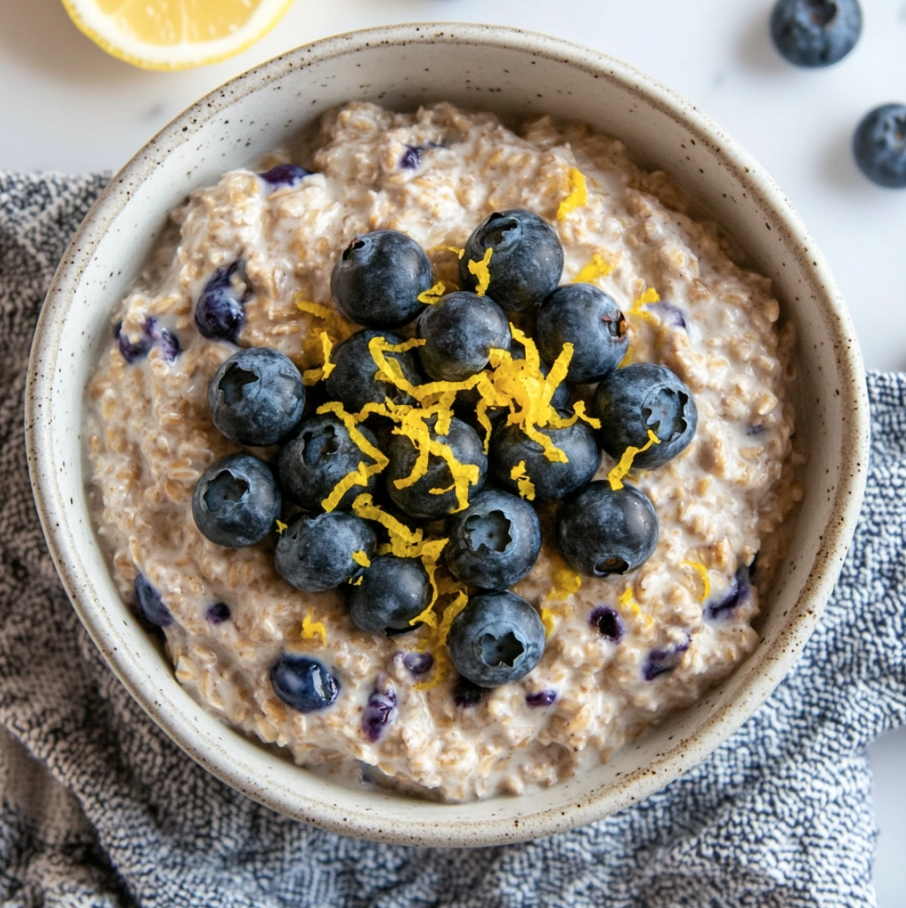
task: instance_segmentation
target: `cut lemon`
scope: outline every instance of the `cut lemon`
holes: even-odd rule
[[[141,68],[157,70],[178,70],[217,62],[241,52],[268,32],[286,12],[293,0],[61,0],[72,20],[83,33],[112,56]]]

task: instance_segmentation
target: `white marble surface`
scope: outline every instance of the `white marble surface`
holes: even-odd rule
[[[118,168],[152,135],[192,101],[234,75],[293,46],[345,30],[397,22],[453,20],[511,25],[548,33],[591,46],[637,66],[690,98],[748,148],[778,181],[802,215],[829,260],[849,304],[868,368],[906,369],[906,257],[901,249],[906,226],[906,191],[881,190],[868,183],[855,168],[848,149],[852,130],[863,113],[880,102],[906,101],[906,0],[862,0],[866,22],[860,44],[842,64],[825,71],[799,71],[781,61],[769,42],[766,23],[772,0],[634,0],[577,0],[559,4],[530,0],[336,0],[326,3],[299,0],[275,30],[241,56],[211,67],[180,73],[143,73],[107,56],[76,31],[57,0],[0,0],[0,169],[83,171]],[[876,876],[880,908],[906,907],[906,731],[884,737],[871,749],[880,832]]]

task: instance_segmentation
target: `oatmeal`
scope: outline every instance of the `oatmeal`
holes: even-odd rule
[[[759,589],[770,583],[780,523],[802,493],[793,476],[793,412],[787,396],[792,329],[778,326],[779,309],[767,279],[743,269],[716,226],[692,218],[687,200],[662,174],[641,172],[618,141],[542,117],[515,135],[490,114],[466,114],[444,103],[410,115],[355,102],[327,117],[305,170],[276,154],[265,174],[240,169],[197,191],[173,214],[171,231],[114,317],[115,337],[91,381],[87,437],[97,528],[122,596],[163,629],[177,679],[206,708],[246,734],[286,750],[302,766],[455,801],[545,787],[601,760],[667,714],[692,702],[753,651]],[[461,287],[461,257],[475,228],[494,211],[527,210],[549,224],[564,253],[560,285],[593,284],[614,302],[628,325],[628,349],[619,348],[620,365],[653,364],[667,369],[694,398],[698,425],[676,454],[645,470],[646,444],[595,456],[584,489],[625,486],[651,501],[658,531],[656,546],[640,567],[600,577],[577,572],[575,558],[557,545],[558,501],[546,501],[526,459],[506,465],[513,493],[532,503],[542,530],[540,555],[506,595],[530,606],[538,664],[515,681],[487,687],[461,677],[449,656],[451,623],[469,598],[492,597],[456,581],[443,561],[451,530],[429,513],[412,522],[378,491],[390,429],[354,418],[330,397],[334,347],[361,330],[335,308],[330,281],[336,262],[356,236],[398,230],[428,255],[431,287],[418,297],[428,305]],[[366,476],[336,487],[319,538],[340,538],[352,517],[373,527],[373,537],[356,536],[356,574],[336,588],[301,593],[275,569],[275,555],[294,532],[292,503],[271,498],[256,544],[223,547],[202,534],[192,514],[195,486],[215,461],[233,454],[254,473],[261,458],[278,474],[278,445],[244,447],[217,431],[209,408],[208,383],[239,348],[270,348],[294,363],[306,384],[306,418],[331,419],[349,435],[350,477],[361,457]],[[424,564],[430,606],[417,622],[404,621],[392,634],[367,632],[350,615],[370,605],[354,592],[377,558],[388,553]],[[505,386],[506,370],[533,369],[532,317],[512,305],[505,337],[525,338],[524,368],[508,352],[491,356],[484,401]],[[454,457],[448,514],[478,492],[478,453],[473,471]],[[576,383],[566,404],[591,438],[596,412],[594,384]],[[420,394],[414,375],[401,370],[384,414],[403,413],[407,390]],[[310,709],[294,687],[299,665],[310,666],[321,701]],[[399,324],[397,340],[361,352],[418,349],[411,325]],[[481,294],[488,287],[481,263],[466,255]],[[440,345],[436,369],[449,369]]]

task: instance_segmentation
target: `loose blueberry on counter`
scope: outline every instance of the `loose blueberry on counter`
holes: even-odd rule
[[[302,713],[308,713],[324,709],[334,703],[339,693],[340,686],[337,680],[320,661],[310,657],[284,652],[270,669],[270,680],[275,693],[285,704]]]
[[[267,171],[259,174],[260,178],[265,182],[276,188],[284,186],[293,186],[297,184],[306,176],[310,175],[312,172],[301,166],[290,163],[284,163],[275,166]]]
[[[348,586],[346,592],[346,602],[350,617],[357,626],[366,632],[393,636],[415,630],[409,622],[423,612],[430,600],[431,587],[428,575],[419,559],[382,555],[372,559],[370,567],[363,573],[361,584]]]
[[[685,449],[693,438],[697,424],[697,409],[690,390],[672,371],[663,366],[649,363],[637,363],[628,365],[609,374],[598,385],[592,407],[593,414],[601,420],[599,435],[602,448],[614,459],[619,460],[630,445],[641,450],[649,441],[648,430],[653,431],[660,442],[635,455],[633,466],[652,470],[666,463]]]
[[[115,336],[118,342],[118,349],[127,363],[132,364],[144,357],[149,353],[153,345],[155,337],[155,318],[149,318],[144,321],[141,334],[136,337],[131,337],[122,331],[122,322],[118,323],[115,329]]]
[[[338,308],[344,316],[357,323],[372,328],[398,328],[408,323],[425,308],[416,298],[433,285],[431,264],[422,248],[407,235],[395,230],[379,230],[356,237],[340,256],[333,270],[331,278],[331,292]]]
[[[622,639],[625,629],[624,624],[618,613],[613,608],[605,606],[599,606],[592,611],[590,618],[591,625],[597,629],[599,635],[617,643]]]
[[[584,383],[597,381],[617,368],[627,352],[629,343],[627,322],[622,312],[611,297],[592,284],[572,283],[558,288],[544,300],[537,314],[535,336],[540,353],[546,362],[552,364],[562,352],[564,344],[569,343],[574,347],[566,378],[571,382]]]
[[[403,665],[412,675],[417,677],[426,673],[434,666],[434,659],[431,653],[423,653],[411,652],[405,654],[403,658]]]
[[[293,430],[301,418],[305,399],[305,393],[300,372],[288,357],[277,351],[266,347],[252,347],[238,351],[218,368],[208,386],[207,403],[214,424],[222,434],[239,444],[253,446],[264,446],[277,443]]]
[[[493,590],[507,589],[524,577],[535,564],[541,547],[541,525],[534,508],[520,497],[501,491],[483,491],[470,500],[469,508],[448,518],[447,533],[449,540],[444,549],[444,556],[447,566],[457,579],[471,587]]]
[[[346,475],[358,469],[359,462],[371,466],[372,461],[353,441],[345,424],[334,415],[328,413],[303,421],[290,439],[282,446],[277,465],[279,484],[285,495],[305,510],[323,511],[322,502]],[[371,475],[366,485],[356,485],[349,489],[338,504],[337,508],[349,508],[356,497],[365,492],[374,492],[377,476]],[[376,439],[369,429],[360,425],[357,430],[373,445],[377,445]]]
[[[481,687],[495,687],[516,681],[528,674],[538,663],[545,648],[545,630],[538,613],[528,602],[508,591],[499,591],[473,595],[466,606],[453,620],[447,642],[451,659],[461,675]]]
[[[488,693],[487,688],[476,685],[468,679],[464,677],[460,677],[455,686],[453,692],[453,698],[455,705],[464,708],[470,708],[479,704]]]
[[[275,556],[275,566],[278,573],[293,586],[305,592],[321,592],[334,588],[358,575],[363,569],[353,558],[353,553],[362,551],[370,560],[374,554],[375,542],[374,532],[363,520],[346,512],[335,511],[312,517],[302,516],[284,531],[278,540]]]
[[[427,308],[419,317],[416,327],[417,336],[426,340],[426,344],[418,348],[420,362],[428,376],[434,380],[456,382],[463,381],[487,367],[491,348],[508,349],[512,340],[507,318],[502,309],[492,299],[464,291],[458,291],[446,295],[436,304]]]
[[[454,480],[449,466],[439,455],[429,454],[427,473],[410,486],[401,489],[396,487],[396,480],[404,479],[411,474],[419,455],[414,443],[404,435],[393,435],[388,451],[389,464],[384,473],[387,491],[392,501],[410,516],[429,519],[443,517],[453,512],[458,506],[457,496],[453,488]],[[464,465],[476,465],[479,469],[478,483],[469,486],[469,496],[477,494],[484,484],[488,463],[481,440],[475,430],[457,418],[452,418],[447,436],[440,436],[435,433],[433,423],[429,424],[432,438],[449,447],[456,461]],[[439,494],[431,494],[432,489],[449,490]]]
[[[627,485],[615,492],[607,481],[596,481],[591,483],[568,502],[559,513],[557,532],[561,553],[572,568],[580,574],[599,577],[614,574],[624,574],[638,567],[648,559],[656,548],[659,535],[657,517],[650,499],[640,491]]]
[[[525,698],[527,705],[531,708],[549,707],[556,701],[557,695],[555,690],[543,690],[541,691],[527,693]]]
[[[382,691],[378,685],[370,695],[363,713],[362,728],[366,739],[372,743],[378,741],[387,726],[395,720],[398,714],[397,704],[398,700],[396,692],[392,686],[388,686]]]
[[[215,626],[226,622],[231,618],[231,611],[229,606],[223,602],[219,602],[210,606],[206,611],[205,616],[207,621]]]
[[[778,0],[773,9],[770,21],[770,32],[776,48],[787,61],[800,67],[822,67],[836,63],[848,54],[858,41],[862,26],[862,13],[857,0]]]
[[[511,478],[513,469],[524,461],[526,473],[535,487],[536,500],[556,500],[562,498],[585,485],[592,479],[600,464],[600,452],[593,432],[585,422],[578,421],[568,428],[543,428],[538,430],[551,439],[554,445],[567,455],[567,462],[552,461],[547,458],[541,445],[529,438],[517,424],[509,425],[501,419],[492,432],[489,450],[489,458],[492,472],[499,483],[515,494],[519,493],[518,482]]]
[[[650,681],[662,674],[672,671],[679,663],[690,645],[690,638],[687,633],[684,642],[676,644],[666,649],[654,649],[650,651],[643,667],[643,676],[646,681]]]
[[[881,186],[889,188],[906,188],[906,105],[890,103],[873,109],[859,123],[853,138],[853,152],[857,164],[866,177]]]
[[[140,572],[136,577],[134,583],[134,592],[143,616],[152,624],[162,628],[174,624],[174,619],[168,608],[164,605],[161,595],[149,581]]]
[[[331,358],[334,368],[325,383],[328,397],[332,400],[340,401],[348,413],[359,413],[367,403],[383,403],[387,399],[397,405],[412,405],[416,402],[411,396],[390,382],[377,379],[378,367],[372,356],[368,345],[374,337],[382,337],[391,345],[403,344],[403,339],[389,332],[366,329],[353,334],[334,349]],[[385,353],[386,358],[395,360],[400,366],[406,380],[413,385],[421,384],[424,380],[414,350],[400,353]]]
[[[733,584],[728,593],[720,598],[709,601],[704,610],[704,618],[711,621],[725,619],[736,609],[743,604],[750,601],[752,597],[751,566],[740,565],[735,573]]]
[[[221,546],[234,547],[253,545],[265,538],[272,529],[281,509],[281,497],[272,473],[267,464],[251,454],[235,453],[220,459],[205,470],[195,487],[192,500],[193,517],[200,532],[211,541]]]
[[[400,168],[414,170],[420,166],[423,154],[430,149],[447,147],[440,143],[428,142],[424,144],[417,146],[406,145],[406,151],[402,154],[399,164]]]
[[[487,248],[493,249],[488,266],[490,278],[486,293],[504,309],[511,311],[526,311],[539,303],[557,287],[562,273],[564,259],[562,246],[554,229],[537,215],[522,208],[493,213],[477,227],[468,240],[460,264],[460,279],[463,289],[474,290],[478,285],[478,278],[469,271],[469,261],[483,261]]]
[[[225,340],[236,343],[245,317],[244,307],[251,295],[251,289],[241,261],[236,261],[227,267],[216,270],[203,289],[197,301],[195,311],[195,322],[201,334],[208,339],[217,340]]]

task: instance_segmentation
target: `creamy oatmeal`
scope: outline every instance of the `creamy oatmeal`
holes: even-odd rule
[[[286,750],[303,766],[456,801],[547,786],[601,760],[666,714],[696,699],[755,648],[758,590],[770,581],[777,527],[802,493],[793,476],[793,410],[786,397],[792,329],[778,326],[779,309],[767,279],[736,266],[732,249],[713,225],[690,218],[688,202],[663,174],[642,172],[617,141],[544,118],[526,124],[518,137],[490,114],[466,114],[446,104],[403,115],[355,102],[325,118],[316,148],[301,159],[313,172],[275,185],[249,169],[226,173],[214,187],[199,189],[172,216],[172,229],[113,319],[118,332],[91,381],[87,436],[97,527],[123,598],[134,603],[137,586],[158,596],[167,647],[179,682],[210,711],[241,731]],[[192,519],[193,486],[213,460],[241,449],[214,429],[206,404],[210,377],[238,348],[230,340],[204,338],[195,324],[195,303],[214,275],[241,261],[246,283],[238,346],[269,346],[287,355],[313,382],[324,359],[322,331],[338,342],[356,330],[332,308],[330,278],[339,253],[359,234],[386,227],[405,232],[427,252],[436,280],[458,284],[460,250],[477,224],[495,210],[529,208],[555,228],[566,254],[561,284],[577,280],[595,284],[616,300],[629,322],[629,360],[667,365],[693,391],[698,411],[698,430],[686,451],[657,470],[633,469],[625,480],[649,496],[657,513],[661,541],[641,568],[621,576],[579,577],[558,554],[550,528],[556,505],[539,505],[545,542],[535,567],[513,589],[539,611],[548,636],[540,663],[522,680],[484,691],[460,681],[444,655],[443,639],[427,625],[391,638],[359,631],[347,615],[343,589],[307,595],[291,587],[273,568],[277,533],[255,546],[225,549],[202,536]],[[268,673],[282,653],[310,654],[330,669],[340,688],[331,707],[305,714],[289,708],[275,694]],[[441,569],[435,612],[441,619],[456,593]],[[597,478],[606,479],[616,463],[604,453]],[[253,450],[273,463],[277,447]],[[429,523],[425,539],[444,533]],[[262,169],[287,161],[277,154]]]

